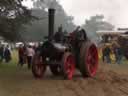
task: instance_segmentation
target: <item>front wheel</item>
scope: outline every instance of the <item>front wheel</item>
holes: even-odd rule
[[[32,72],[35,78],[42,78],[46,69],[46,64],[45,66],[42,58],[42,57],[37,54],[36,54],[33,59],[32,68]]]
[[[74,74],[75,68],[75,59],[72,53],[68,52],[64,53],[62,61],[62,66],[63,74],[65,78],[70,80],[71,79],[72,79]]]

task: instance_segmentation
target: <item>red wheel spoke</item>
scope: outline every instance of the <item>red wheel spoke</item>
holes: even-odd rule
[[[46,66],[43,64],[43,60],[40,60],[42,59],[38,56],[35,56],[33,62],[32,69],[33,75],[37,78],[41,78],[43,75],[45,71]]]
[[[66,74],[68,79],[72,79],[72,78],[74,71],[74,64],[75,66],[74,57],[72,55],[68,55],[65,59],[65,64],[64,62],[65,70],[65,74]]]
[[[87,65],[88,70],[90,73],[92,75],[96,73],[97,64],[98,62],[97,63],[98,59],[98,53],[96,48],[94,45],[90,46],[86,54],[88,54],[85,56],[88,56],[84,58],[87,58],[85,60],[87,61],[85,61]]]

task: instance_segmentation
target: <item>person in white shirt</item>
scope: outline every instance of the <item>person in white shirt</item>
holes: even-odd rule
[[[27,54],[27,59],[28,69],[30,69],[32,64],[32,60],[35,53],[34,48],[33,50],[32,46],[29,45],[26,51],[28,52],[26,52]]]

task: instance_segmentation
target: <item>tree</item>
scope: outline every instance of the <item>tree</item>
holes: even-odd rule
[[[33,21],[31,25],[26,25],[26,28],[27,26],[25,33],[24,31],[23,38],[24,36],[26,40],[31,41],[29,40],[39,41],[43,40],[43,37],[48,35],[48,8],[54,5],[55,10],[56,8],[55,17],[55,29],[54,27],[55,31],[54,29],[55,33],[57,31],[59,26],[62,25],[63,29],[63,31],[71,32],[74,29],[75,25],[73,23],[73,18],[72,16],[68,16],[65,12],[61,5],[55,0],[35,0],[34,3],[34,8],[32,10],[32,15],[37,17],[40,19],[38,20]]]
[[[73,18],[74,20],[73,16],[68,16],[62,6],[62,4],[61,6],[57,0],[38,0],[34,3],[35,7],[35,8],[39,8],[44,9],[49,8],[53,7],[52,8],[56,9],[55,18],[55,32],[58,28],[58,26],[62,25],[63,29],[67,30],[69,32],[73,30],[75,26],[73,22]]]
[[[94,16],[91,16],[89,20],[86,20],[85,24],[83,26],[84,29],[86,30],[89,37],[90,38],[94,40],[97,40],[98,36],[97,37],[96,31],[101,30],[113,30],[114,26],[108,22],[104,20],[104,16],[102,15],[98,15]]]
[[[0,30],[0,36],[3,36],[5,39],[13,41],[21,39],[21,37],[19,31],[19,30],[23,25],[24,24],[28,23],[31,19],[32,21],[32,18],[35,18],[31,15],[31,11],[27,9],[27,8],[22,5],[22,1],[24,0],[0,0],[0,27],[1,25]]]
[[[48,32],[48,18],[47,17],[48,13],[41,9],[32,9],[32,15],[39,18],[38,20],[35,20],[30,23],[32,24],[26,24],[25,26],[25,30],[21,29],[22,37],[24,37],[24,40],[29,41],[42,41],[44,36],[46,36]]]

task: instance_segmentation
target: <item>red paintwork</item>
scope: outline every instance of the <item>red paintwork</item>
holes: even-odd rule
[[[98,52],[96,47],[94,46],[96,45],[94,45],[90,46],[90,47],[86,53],[85,52],[86,55],[85,60],[85,64],[87,64],[87,67],[89,71],[90,76],[93,77],[94,77],[97,71],[98,63]]]
[[[71,55],[67,55],[67,57],[65,57],[64,65],[64,69],[67,76],[67,79],[72,79],[73,77],[73,76],[75,69],[75,60],[73,56]]]

